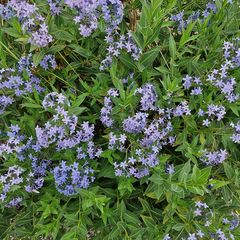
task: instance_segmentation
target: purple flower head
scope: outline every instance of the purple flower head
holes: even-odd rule
[[[165,172],[170,175],[174,174],[175,173],[175,169],[173,164],[166,164],[165,168]]]
[[[156,107],[154,106],[157,100],[157,94],[155,89],[153,85],[151,84],[146,84],[141,88],[136,89],[135,93],[137,93],[141,95],[140,104],[141,102],[141,110],[145,111],[152,110],[156,110]]]
[[[95,0],[77,0],[79,1],[73,0],[65,0],[65,4],[69,7],[76,10],[77,14],[74,19],[75,23],[79,25],[79,30],[81,35],[85,37],[89,36],[97,29],[100,19],[103,19],[106,26],[106,32],[109,33],[115,32],[121,22],[123,17],[123,3],[119,0],[110,0],[112,1],[102,0],[99,1]]]
[[[9,167],[7,173],[2,175],[0,175],[0,183],[2,186],[0,193],[0,201],[4,202],[5,206],[9,208],[19,205],[19,204],[22,200],[22,198],[18,197],[13,197],[10,201],[6,202],[5,199],[6,201],[8,194],[11,198],[12,196],[12,192],[14,188],[23,183],[24,179],[23,179],[22,175],[24,171],[22,168],[16,165]]]
[[[209,117],[213,119],[214,118],[218,121],[222,120],[224,116],[226,113],[225,108],[224,106],[220,106],[212,104],[209,104],[208,107],[208,109],[206,113],[207,113]]]
[[[223,55],[225,59],[225,61],[220,65],[222,66],[218,69],[214,69],[208,76],[207,81],[218,89],[230,103],[236,102],[239,98],[239,94],[235,92],[236,82],[235,78],[234,78],[228,75],[231,74],[231,70],[238,68],[240,65],[240,56],[238,48],[239,48],[239,44],[237,40],[238,39],[233,39],[232,42],[227,42],[225,41],[223,45],[223,51],[224,51]]]
[[[109,137],[109,144],[108,148],[111,149],[117,149],[124,152],[125,148],[124,146],[127,139],[127,136],[125,134],[121,134],[118,136],[116,135],[112,132],[110,132]]]
[[[173,110],[173,114],[176,118],[177,117],[185,115],[191,115],[191,112],[189,108],[188,103],[187,101],[184,101],[174,108]]]
[[[140,112],[137,112],[133,117],[129,117],[123,121],[123,127],[126,132],[133,133],[138,133],[142,132],[145,127],[147,123],[147,120],[148,114]]]
[[[12,96],[2,95],[0,95],[0,114],[2,114],[6,108],[8,106],[15,102],[15,98],[13,97],[18,97],[31,93],[35,90],[40,93],[45,89],[40,86],[40,81],[37,77],[33,75],[31,68],[34,67],[31,54],[28,55],[20,58],[17,68],[17,70],[11,69],[1,69],[0,72],[0,90],[7,93],[8,94]],[[28,78],[22,77],[24,71],[28,74]]]
[[[46,24],[42,21],[44,21],[44,18],[39,14],[39,10],[36,6],[36,4],[33,4],[29,3],[25,0],[10,0],[6,6],[0,5],[0,16],[7,20],[13,17],[17,17],[22,25],[22,30],[25,31],[30,34],[30,37],[29,42],[30,42],[35,45],[42,47],[46,46],[53,40],[51,35],[48,34],[48,30]],[[36,32],[36,28],[38,29]]]
[[[113,121],[111,117],[111,116],[113,105],[112,101],[110,97],[118,97],[119,95],[118,91],[115,89],[109,89],[108,92],[108,97],[107,95],[104,99],[104,105],[102,109],[101,110],[101,115],[100,119],[103,124],[108,127],[111,127],[113,125]]]
[[[42,103],[42,104],[45,109],[49,108],[52,109],[56,109],[57,106],[62,106],[67,105],[65,106],[70,106],[70,104],[66,97],[62,94],[61,93],[59,94],[55,92],[54,92],[47,94],[44,99]]]
[[[225,160],[228,158],[228,154],[226,150],[224,150],[220,149],[219,151],[211,152],[209,152],[206,150],[203,151],[203,154],[200,159],[202,162],[208,165],[216,165],[220,164]]]
[[[232,127],[234,131],[231,137],[230,137],[234,143],[240,143],[240,121],[235,124],[231,123],[231,127]]]
[[[186,29],[189,24],[198,19],[201,21],[199,22],[204,22],[204,19],[208,17],[212,11],[215,14],[217,11],[216,5],[213,3],[207,3],[206,7],[201,13],[199,10],[195,12],[192,12],[190,16],[188,18],[184,16],[184,12],[182,11],[175,15],[172,15],[170,19],[170,20],[175,21],[178,25],[178,31],[181,32],[184,30],[182,29]]]
[[[40,66],[46,70],[47,70],[51,67],[53,69],[55,69],[57,66],[57,64],[54,56],[49,54],[47,55],[46,55],[40,63]]]
[[[22,202],[23,198],[21,197],[16,197],[14,198],[7,203],[6,206],[8,208],[16,207],[17,206]]]
[[[10,97],[4,95],[0,95],[0,115],[4,113],[5,109],[14,102],[14,99]]]
[[[61,13],[62,9],[62,7],[61,0],[48,0],[48,5],[49,3],[50,10],[53,15],[59,15]]]
[[[131,54],[132,58],[136,61],[140,58],[142,52],[140,48],[136,45],[130,32],[129,31],[127,35],[121,35],[117,32],[112,33],[112,31],[110,31],[106,37],[106,41],[108,44],[106,57],[101,63],[100,70],[104,70],[110,66],[114,58],[119,56],[120,55],[122,51],[126,51],[127,53]]]
[[[31,44],[42,47],[46,47],[47,45],[53,41],[53,40],[52,36],[48,33],[48,26],[44,23],[43,22],[40,26],[40,28],[36,31],[32,33],[30,40],[29,40]]]
[[[26,56],[21,57],[18,63],[18,72],[21,73],[25,70],[29,75],[29,76],[32,75],[31,68],[35,67],[34,63],[33,65],[32,54],[29,54]]]
[[[93,177],[94,172],[92,168],[91,169],[88,165],[82,166],[81,166],[76,162],[70,165],[67,165],[66,162],[62,161],[60,165],[54,168],[53,173],[56,185],[57,190],[61,193],[67,196],[73,195],[77,193],[76,189],[84,189],[88,188],[90,184],[94,181],[94,175]]]

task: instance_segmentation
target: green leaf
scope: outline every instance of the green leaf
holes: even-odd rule
[[[180,223],[178,223],[176,224],[171,228],[177,231],[181,231],[184,227],[184,224]]]
[[[236,105],[231,104],[230,107],[232,111],[235,115],[239,117],[239,115],[240,107]]]
[[[59,31],[52,32],[52,35],[56,38],[54,39],[60,40],[64,40],[70,42],[77,39],[76,38],[76,37],[68,32],[63,30],[57,30]]]
[[[132,223],[138,225],[142,224],[141,223],[141,222],[138,218],[136,214],[129,212],[128,213],[124,213],[124,217],[127,222]]]
[[[150,181],[158,185],[163,185],[164,180],[162,176],[160,174],[154,173],[149,179]]]
[[[21,35],[16,29],[12,28],[1,28],[2,31],[13,37],[17,38],[21,37]]]
[[[71,114],[73,114],[77,116],[79,115],[87,109],[86,107],[74,107],[70,109],[69,112]]]
[[[76,235],[77,237],[77,233],[76,229],[71,229],[61,237],[61,240],[77,240]]]
[[[156,47],[144,53],[141,58],[141,64],[146,67],[148,67],[152,65],[154,61],[157,57],[159,53],[161,48],[160,47]]]
[[[172,35],[173,34],[170,34],[169,41],[169,48],[170,54],[173,60],[175,59],[176,55],[176,43]]]
[[[190,161],[189,161],[185,163],[183,167],[179,173],[179,174],[178,178],[179,182],[184,182],[185,184],[188,178],[188,176],[191,170],[191,166]]]
[[[45,55],[45,51],[41,51],[36,53],[33,55],[33,62],[35,66],[38,66],[41,61],[44,57]]]
[[[230,181],[224,181],[213,179],[212,178],[209,182],[209,184],[212,184],[213,186],[212,190],[213,189],[214,190],[222,187],[227,185],[231,183]]]
[[[128,193],[132,193],[135,189],[132,184],[132,181],[134,181],[130,178],[120,178],[118,186],[118,191],[119,191],[121,196],[123,196]]]
[[[156,223],[155,222],[152,218],[147,216],[141,215],[140,215],[143,220],[143,221],[148,228],[148,232],[149,231],[155,230]]]
[[[140,198],[138,198],[141,203],[142,206],[144,211],[150,213],[151,212],[151,208],[148,202],[145,200],[139,197]]]
[[[28,102],[21,104],[22,107],[33,108],[41,108],[43,107],[39,104]]]
[[[195,22],[190,23],[187,27],[187,29],[183,29],[183,33],[179,43],[179,47],[183,47],[186,43],[197,38],[199,36],[197,35],[190,36],[193,28],[195,24]]]
[[[235,174],[235,170],[233,169],[231,165],[226,162],[223,162],[224,170],[228,178],[229,179],[230,179],[234,178]]]
[[[115,178],[114,168],[113,166],[109,164],[105,164],[102,168],[98,175],[98,178],[102,177],[109,178]]]
[[[89,96],[89,93],[84,93],[80,95],[79,95],[75,101],[73,101],[72,106],[73,107],[79,107],[83,101],[84,101],[87,96]]]
[[[92,55],[91,51],[88,50],[83,48],[83,47],[80,46],[76,44],[71,44],[67,46],[71,48],[75,51],[73,52],[75,52],[82,56],[83,57],[88,58]]]
[[[201,195],[202,197],[204,194],[204,190],[201,188],[193,186],[187,186],[187,188],[190,192]]]
[[[154,188],[154,192],[156,196],[157,199],[160,199],[164,193],[165,191],[165,190],[164,186],[160,185],[155,185]]]
[[[120,54],[122,55],[119,55],[119,58],[122,63],[127,67],[132,69],[136,69],[136,65],[134,63],[133,59],[131,59],[128,55],[124,54]]]
[[[193,183],[201,185],[203,185],[207,184],[209,178],[211,173],[211,167],[208,167],[201,170],[195,165],[194,164],[193,170],[193,174],[192,172],[191,178],[193,182]]]
[[[67,46],[65,45],[54,45],[56,46],[51,46],[51,47],[48,52],[54,54],[61,51],[62,50]]]
[[[175,183],[172,183],[171,186],[171,191],[172,191],[178,195],[179,197],[184,198],[185,193],[184,195],[184,189]]]

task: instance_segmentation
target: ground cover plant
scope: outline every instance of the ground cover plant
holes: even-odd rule
[[[236,0],[195,1],[161,0],[12,0],[1,1],[0,8],[0,202],[0,239],[54,239],[71,240],[97,239],[178,240],[240,239],[240,52],[240,2]]]

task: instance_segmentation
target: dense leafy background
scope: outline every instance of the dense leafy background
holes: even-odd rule
[[[233,143],[230,138],[233,133],[230,123],[238,123],[240,108],[240,100],[230,104],[219,91],[206,81],[208,75],[214,68],[220,68],[224,61],[222,49],[224,42],[239,37],[240,17],[239,1],[228,2],[216,0],[217,12],[212,12],[203,22],[199,19],[190,23],[182,32],[178,31],[176,22],[170,20],[170,16],[184,10],[184,15],[188,16],[194,11],[205,9],[206,1],[180,1],[174,0],[124,1],[124,17],[119,27],[119,32],[124,33],[132,29],[133,40],[142,51],[141,58],[135,62],[125,50],[113,60],[111,66],[103,71],[99,71],[100,63],[105,57],[107,44],[105,40],[104,22],[100,22],[98,29],[88,37],[82,37],[72,19],[75,12],[66,7],[58,17],[51,14],[46,0],[28,1],[36,4],[43,15],[54,39],[47,47],[38,47],[28,42],[29,35],[21,30],[21,25],[18,19],[1,20],[0,37],[0,68],[16,68],[21,57],[31,53],[35,67],[31,69],[41,80],[41,86],[45,86],[45,92],[40,93],[34,92],[20,97],[0,115],[0,144],[4,143],[7,138],[6,134],[11,124],[18,124],[23,134],[35,136],[35,127],[47,122],[51,115],[42,106],[42,102],[47,93],[54,92],[63,93],[72,104],[68,111],[77,116],[80,124],[85,121],[95,124],[94,142],[104,150],[101,156],[92,163],[96,179],[88,189],[78,189],[74,196],[65,196],[56,190],[53,176],[50,172],[46,175],[44,185],[38,192],[27,193],[22,189],[17,189],[24,197],[22,204],[12,208],[6,208],[1,202],[0,223],[0,239],[162,239],[168,234],[174,239],[190,239],[188,235],[200,229],[206,236],[198,239],[218,239],[216,235],[209,235],[221,229],[229,236],[229,225],[222,224],[223,217],[228,217],[233,213],[238,220],[240,206],[239,143]],[[113,117],[120,126],[113,131],[119,131],[123,120],[137,112],[139,100],[133,93],[135,89],[147,83],[151,83],[155,86],[158,96],[157,105],[163,108],[176,106],[187,99],[192,114],[175,119],[173,124],[176,141],[173,146],[162,148],[159,157],[159,165],[152,169],[149,176],[140,179],[115,176],[113,162],[122,160],[125,156],[120,151],[108,149],[109,134],[111,130],[103,125],[100,120],[100,111],[104,104],[104,98],[110,88],[116,88],[120,93],[120,97],[115,99]],[[214,122],[210,127],[204,127],[197,113],[200,108],[206,109],[207,104],[225,105],[226,114],[223,120]],[[226,148],[229,157],[223,163],[216,166],[207,166],[199,160],[202,149],[213,151]],[[204,82],[202,95],[193,96],[182,87],[182,80],[186,74],[200,77]],[[29,160],[20,162],[15,154],[0,155],[0,171],[2,175],[6,173],[8,168],[13,165],[19,165],[27,169],[31,165]],[[206,202],[213,213],[211,217],[213,224],[209,227],[204,226],[207,216],[198,217],[194,216],[195,204],[198,201]],[[44,157],[54,161],[67,160],[70,164],[75,157],[69,150],[58,153],[53,148],[45,150]],[[44,70],[39,64],[46,54],[52,54],[56,57],[57,69]],[[231,71],[231,75],[236,79],[236,93],[240,90],[239,67]],[[167,163],[175,164],[175,174],[168,174],[165,168]],[[231,231],[236,239],[240,239],[239,227]],[[135,73],[126,85],[122,83],[122,79],[128,77],[130,73]]]

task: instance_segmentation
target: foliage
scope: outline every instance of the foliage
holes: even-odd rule
[[[240,115],[240,7],[239,0],[192,1],[164,0],[136,0],[132,1],[108,0],[91,1],[57,0],[12,0],[0,5],[0,170],[0,239],[139,239],[188,239],[240,239],[240,176],[239,171]]]

